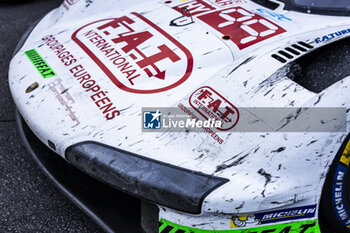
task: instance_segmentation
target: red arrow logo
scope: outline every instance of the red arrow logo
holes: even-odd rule
[[[159,72],[155,75],[153,76],[159,79],[164,80],[165,79],[165,75],[166,71],[163,71]]]

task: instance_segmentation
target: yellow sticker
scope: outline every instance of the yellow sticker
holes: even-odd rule
[[[346,146],[340,159],[341,162],[348,166],[349,166],[350,162],[350,142],[349,140]]]
[[[231,221],[230,227],[233,228],[245,227],[251,225],[258,225],[260,224],[260,220],[256,218],[254,214],[245,215],[232,216]]]

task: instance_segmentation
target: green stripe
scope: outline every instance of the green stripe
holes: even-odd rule
[[[48,78],[56,76],[55,72],[52,69],[47,63],[34,48],[25,52],[24,53],[31,62],[41,75],[44,78]]]
[[[252,228],[246,229],[242,229],[220,230],[205,230],[188,227],[179,225],[171,222],[164,219],[160,219],[162,224],[159,229],[159,233],[162,233],[166,227],[166,226],[170,226],[174,228],[171,232],[175,232],[182,229],[186,233],[268,233],[321,233],[319,227],[318,220],[312,220],[304,221],[289,223],[259,227]]]

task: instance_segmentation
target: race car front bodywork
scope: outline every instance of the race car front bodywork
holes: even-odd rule
[[[319,92],[310,91],[287,77],[289,64],[304,55],[350,35],[350,19],[346,17],[311,15],[283,10],[282,5],[273,11],[250,1],[193,0],[189,1],[103,1],[65,1],[59,8],[52,11],[40,21],[11,62],[9,76],[10,88],[17,108],[32,131],[48,147],[75,166],[94,177],[140,198],[156,203],[159,207],[160,232],[257,232],[261,233],[318,232],[318,205],[328,169],[346,138],[349,129],[339,132],[233,132],[240,120],[232,112],[251,107],[320,107],[349,107],[349,95],[350,77],[345,78]],[[192,132],[142,133],[142,108],[178,107],[186,114],[191,114],[200,119],[206,118],[210,108],[205,100],[209,97],[227,111],[225,115],[229,123],[215,132]]]

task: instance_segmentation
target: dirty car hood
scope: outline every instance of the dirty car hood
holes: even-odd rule
[[[216,135],[205,133],[142,133],[142,107],[176,107],[180,105],[191,108],[190,99],[196,92],[207,90],[230,107],[342,106],[344,98],[334,98],[335,94],[346,96],[345,87],[339,92],[335,86],[325,93],[315,94],[303,88],[285,76],[273,75],[284,65],[264,56],[280,46],[274,42],[288,43],[295,38],[295,28],[300,28],[300,35],[309,28],[302,28],[298,22],[283,22],[284,28],[265,18],[264,25],[274,29],[274,36],[254,42],[254,38],[246,37],[246,41],[237,43],[222,38],[224,31],[219,33],[210,26],[212,18],[199,15],[194,24],[176,3],[169,6],[164,3],[135,1],[134,6],[124,0],[116,7],[109,1],[102,5],[86,6],[84,2],[66,1],[61,7],[48,14],[33,31],[23,47],[12,60],[10,70],[10,88],[18,109],[35,134],[46,144],[54,143],[56,152],[64,157],[66,148],[74,144],[85,141],[95,141],[167,163],[231,179],[230,184],[220,189],[218,193],[207,198],[216,204],[218,199],[239,200],[230,206],[203,206],[212,211],[230,211],[246,200],[251,200],[244,208],[248,211],[271,204],[276,188],[281,192],[281,204],[276,203],[276,207],[294,200],[295,196],[290,190],[305,190],[301,199],[307,198],[314,187],[306,190],[310,183],[318,184],[322,171],[316,169],[317,164],[324,164],[324,158],[315,156],[315,151],[329,151],[340,144],[343,134],[309,134],[306,139],[299,134],[242,133],[220,132]],[[309,171],[314,166],[316,175],[304,180],[289,175]],[[244,9],[239,6],[236,11],[244,15],[257,9],[257,4],[248,4]],[[34,91],[27,90],[35,83],[39,85]],[[303,39],[309,43],[312,37],[305,34]],[[233,183],[239,192],[230,192]],[[342,86],[348,85],[350,80],[345,78]],[[297,164],[294,156],[302,156]],[[305,154],[299,155],[304,146]],[[246,179],[255,186],[247,185]],[[45,63],[38,64],[38,60]]]

